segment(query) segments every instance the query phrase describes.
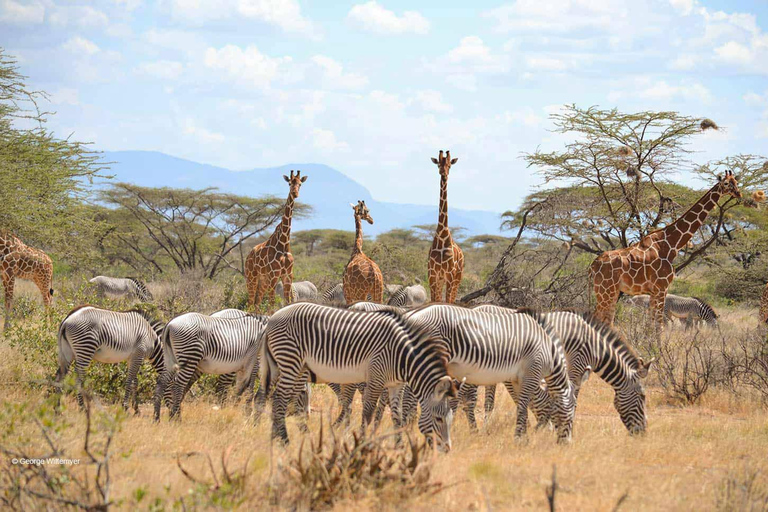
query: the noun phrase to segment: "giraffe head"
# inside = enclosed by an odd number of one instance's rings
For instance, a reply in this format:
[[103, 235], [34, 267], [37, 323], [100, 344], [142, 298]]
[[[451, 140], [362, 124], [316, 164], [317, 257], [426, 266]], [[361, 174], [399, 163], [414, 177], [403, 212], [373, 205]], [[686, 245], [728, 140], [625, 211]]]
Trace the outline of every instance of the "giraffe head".
[[359, 218], [363, 220], [366, 220], [369, 224], [373, 224], [374, 222], [371, 216], [368, 208], [365, 204], [365, 202], [361, 200], [362, 201], [358, 201], [357, 205], [350, 203], [350, 205], [353, 209], [355, 218]]
[[732, 171], [728, 170], [725, 175], [718, 178], [719, 192], [724, 195], [728, 194], [732, 196], [737, 199], [741, 199], [742, 195], [739, 189], [737, 181]]
[[290, 194], [295, 200], [299, 195], [299, 190], [302, 184], [307, 180], [307, 176], [301, 177], [300, 172], [302, 171], [296, 171], [295, 176], [293, 170], [290, 171], [290, 176], [283, 176], [286, 182], [288, 182], [290, 186]]
[[441, 176], [446, 178], [448, 177], [451, 166], [457, 162], [458, 158], [451, 159], [450, 155], [450, 151], [448, 149], [445, 153], [440, 149], [438, 158], [431, 158], [432, 162], [438, 166], [439, 172]]

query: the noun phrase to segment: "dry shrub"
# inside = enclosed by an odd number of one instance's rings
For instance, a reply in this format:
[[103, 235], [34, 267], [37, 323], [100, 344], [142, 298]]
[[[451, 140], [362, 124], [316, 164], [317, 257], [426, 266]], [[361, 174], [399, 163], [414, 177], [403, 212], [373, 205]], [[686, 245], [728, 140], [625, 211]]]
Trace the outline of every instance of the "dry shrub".
[[273, 486], [273, 499], [276, 505], [288, 506], [292, 509], [304, 509], [313, 510], [331, 507], [341, 500], [360, 498], [371, 492], [385, 493], [387, 503], [411, 498], [427, 493], [435, 494], [444, 488], [440, 482], [431, 482], [432, 450], [425, 441], [415, 441], [408, 435], [405, 447], [391, 447], [392, 434], [369, 438], [356, 434], [346, 440], [336, 436], [331, 428], [329, 436], [325, 436], [322, 422], [317, 437], [309, 435], [303, 438], [301, 448], [287, 462], [282, 464]]
[[758, 471], [747, 471], [740, 475], [730, 475], [724, 479], [723, 483], [718, 493], [716, 505], [717, 510], [729, 512], [744, 511], [756, 512], [761, 511], [763, 512], [768, 511], [768, 482], [764, 476]]
[[[231, 446], [221, 454], [220, 469], [216, 469], [213, 461], [209, 455], [198, 452], [191, 452], [181, 455], [177, 455], [177, 465], [182, 473], [194, 486], [186, 495], [181, 497], [175, 505], [180, 505], [183, 510], [210, 509], [235, 509], [254, 497], [249, 495], [247, 483], [252, 472], [249, 469], [249, 459], [244, 463], [241, 469], [232, 469], [229, 464], [229, 458], [232, 448]], [[193, 471], [182, 464], [182, 458], [189, 459], [194, 457], [199, 458], [204, 457], [207, 463], [208, 476], [193, 474]]]
[[155, 304], [169, 319], [181, 314], [189, 312], [198, 312], [206, 314], [219, 310], [224, 302], [224, 287], [216, 286], [215, 282], [193, 272], [188, 272], [158, 283], [153, 283], [150, 287], [155, 299]]
[[729, 343], [723, 345], [723, 356], [725, 363], [726, 373], [731, 389], [738, 394], [741, 389], [745, 388], [757, 394], [764, 404], [768, 404], [768, 345], [762, 328], [753, 330], [742, 333]]

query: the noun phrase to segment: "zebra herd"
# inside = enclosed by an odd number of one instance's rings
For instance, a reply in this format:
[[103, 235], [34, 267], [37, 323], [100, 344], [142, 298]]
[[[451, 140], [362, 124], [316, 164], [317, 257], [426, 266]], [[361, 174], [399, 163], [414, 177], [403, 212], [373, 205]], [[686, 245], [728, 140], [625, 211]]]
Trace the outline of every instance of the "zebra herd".
[[127, 408], [132, 397], [134, 410], [138, 413], [136, 394], [137, 377], [142, 361], [147, 358], [158, 373], [154, 399], [154, 418], [159, 421], [163, 400], [170, 409], [170, 418], [180, 418], [182, 398], [202, 372], [219, 376], [217, 390], [224, 395], [234, 380], [237, 395], [247, 392], [255, 420], [261, 416], [267, 401], [271, 400], [272, 436], [288, 443], [285, 421], [291, 402], [305, 429], [309, 408], [311, 383], [329, 383], [340, 398], [339, 424], [347, 418], [355, 389], [363, 392], [362, 430], [388, 405], [397, 428], [418, 415], [418, 429], [444, 451], [451, 449], [450, 431], [454, 412], [462, 401], [471, 426], [475, 426], [474, 410], [478, 386], [486, 386], [486, 413], [491, 411], [496, 384], [502, 383], [517, 404], [516, 438], [526, 437], [529, 405], [537, 419], [537, 428], [552, 423], [560, 443], [571, 440], [576, 400], [581, 386], [593, 372], [614, 388], [616, 410], [630, 433], [641, 433], [647, 428], [643, 382], [652, 361], [645, 363], [613, 329], [587, 315], [568, 312], [543, 313], [484, 305], [472, 308], [445, 304], [431, 304], [410, 308], [361, 302], [345, 308], [309, 302], [296, 302], [267, 317], [229, 309], [210, 315], [187, 313], [174, 318], [164, 326], [138, 311], [117, 312], [90, 306], [77, 307], [61, 323], [58, 336], [59, 366], [56, 378], [60, 381], [73, 363], [80, 383], [91, 360], [107, 363], [130, 362], [123, 406]]

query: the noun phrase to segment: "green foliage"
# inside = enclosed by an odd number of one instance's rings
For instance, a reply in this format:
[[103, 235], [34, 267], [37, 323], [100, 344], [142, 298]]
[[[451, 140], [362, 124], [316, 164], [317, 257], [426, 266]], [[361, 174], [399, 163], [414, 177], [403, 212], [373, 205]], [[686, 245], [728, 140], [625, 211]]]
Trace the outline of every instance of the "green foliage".
[[24, 77], [18, 71], [15, 61], [0, 48], [0, 205], [0, 226], [16, 234], [29, 244], [49, 249], [53, 248], [59, 257], [77, 255], [80, 260], [90, 254], [82, 249], [93, 234], [103, 229], [101, 225], [90, 218], [81, 203], [87, 192], [87, 184], [105, 168], [98, 162], [98, 154], [87, 149], [87, 145], [76, 141], [58, 139], [43, 126], [51, 114], [40, 110], [40, 103], [47, 100], [44, 93], [28, 90]]

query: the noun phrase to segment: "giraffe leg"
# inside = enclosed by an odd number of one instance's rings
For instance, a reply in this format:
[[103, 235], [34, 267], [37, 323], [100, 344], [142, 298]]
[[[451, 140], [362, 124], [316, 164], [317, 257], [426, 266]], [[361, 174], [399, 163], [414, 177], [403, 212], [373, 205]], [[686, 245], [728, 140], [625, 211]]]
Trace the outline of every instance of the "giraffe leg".
[[292, 273], [287, 273], [282, 277], [283, 289], [283, 299], [285, 304], [288, 304], [292, 302]]
[[666, 294], [666, 290], [660, 292], [656, 292], [650, 295], [649, 307], [651, 315], [656, 331], [660, 334], [663, 329], [664, 319], [664, 307]]
[[[260, 275], [256, 294], [254, 307], [257, 312], [260, 309], [264, 298], [267, 293], [269, 287], [270, 281], [268, 275]], [[271, 292], [274, 294], [274, 284]]]
[[2, 280], [4, 288], [5, 310], [5, 315], [3, 331], [11, 326], [11, 320], [13, 299], [15, 280], [8, 272], [2, 272]]
[[259, 276], [257, 275], [246, 278], [246, 283], [248, 295], [248, 310], [254, 310], [256, 304], [257, 299], [260, 300], [260, 294], [258, 294], [259, 282]]
[[602, 289], [596, 289], [597, 305], [595, 313], [596, 317], [608, 325], [612, 325], [615, 317], [616, 305], [618, 300], [619, 294], [618, 288]]
[[447, 301], [452, 304], [455, 303], [463, 275], [464, 265], [464, 259], [459, 248], [455, 246], [454, 248], [455, 256], [455, 265], [449, 283], [449, 287]]
[[381, 276], [376, 276], [374, 279], [372, 295], [372, 301], [383, 305], [383, 281]]
[[443, 298], [443, 294], [444, 282], [442, 278], [434, 274], [430, 274], [429, 278], [430, 294], [430, 298], [431, 302], [442, 302]]
[[275, 289], [277, 284], [280, 279], [278, 275], [273, 275], [268, 276], [267, 284], [268, 302], [270, 309], [273, 305], [275, 300]]

